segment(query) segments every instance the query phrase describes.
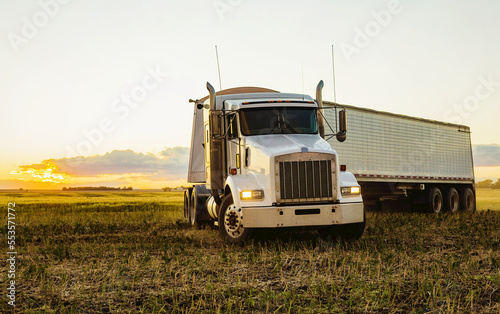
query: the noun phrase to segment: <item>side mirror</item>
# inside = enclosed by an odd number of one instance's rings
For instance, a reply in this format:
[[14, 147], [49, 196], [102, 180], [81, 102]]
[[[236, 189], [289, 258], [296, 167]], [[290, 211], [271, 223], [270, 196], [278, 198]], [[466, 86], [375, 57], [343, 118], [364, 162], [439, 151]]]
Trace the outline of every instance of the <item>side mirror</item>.
[[340, 111], [339, 110], [339, 115], [338, 119], [339, 123], [339, 131], [336, 135], [337, 140], [340, 142], [344, 142], [346, 139], [347, 126], [346, 113], [345, 109]]

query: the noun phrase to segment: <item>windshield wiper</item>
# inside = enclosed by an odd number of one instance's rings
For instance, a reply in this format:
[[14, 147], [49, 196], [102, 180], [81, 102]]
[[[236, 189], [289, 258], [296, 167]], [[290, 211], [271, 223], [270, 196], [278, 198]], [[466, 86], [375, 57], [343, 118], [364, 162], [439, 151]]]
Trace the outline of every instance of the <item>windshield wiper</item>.
[[280, 127], [278, 128], [282, 129], [281, 124], [281, 118], [280, 120], [281, 115], [279, 113], [277, 116], [277, 120], [274, 125], [272, 129], [269, 132], [269, 134], [273, 134], [274, 129], [276, 129], [276, 127]]
[[[287, 128], [291, 130], [293, 134], [294, 133], [297, 133], [297, 131], [290, 125], [291, 124], [283, 123], [283, 131], [287, 129]], [[283, 133], [285, 133], [284, 131]]]

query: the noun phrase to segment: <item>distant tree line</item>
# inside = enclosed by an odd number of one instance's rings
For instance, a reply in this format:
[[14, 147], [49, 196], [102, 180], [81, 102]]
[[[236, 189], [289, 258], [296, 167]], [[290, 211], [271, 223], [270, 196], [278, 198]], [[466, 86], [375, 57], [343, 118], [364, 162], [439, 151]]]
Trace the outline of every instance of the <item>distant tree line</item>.
[[107, 190], [105, 191], [116, 190], [133, 190], [133, 188], [131, 186], [127, 187], [121, 187], [123, 188], [117, 187], [112, 187], [100, 186], [98, 187], [63, 187], [62, 190], [65, 191], [87, 191], [91, 190], [92, 191], [100, 191]]
[[176, 188], [168, 187], [164, 187], [161, 189], [165, 192], [177, 191], [182, 190], [186, 190], [189, 188], [187, 187], [182, 186], [178, 187], [174, 187]]
[[479, 188], [485, 188], [500, 189], [500, 179], [497, 180], [497, 182], [493, 183], [493, 181], [489, 179], [482, 181], [476, 183], [476, 187]]

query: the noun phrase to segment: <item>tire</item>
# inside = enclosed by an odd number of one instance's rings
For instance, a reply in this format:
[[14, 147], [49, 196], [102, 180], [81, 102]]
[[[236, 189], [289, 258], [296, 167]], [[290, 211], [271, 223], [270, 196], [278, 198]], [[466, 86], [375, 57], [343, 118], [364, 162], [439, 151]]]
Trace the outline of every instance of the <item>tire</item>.
[[190, 210], [190, 203], [189, 190], [185, 190], [187, 191], [184, 191], [184, 217], [188, 223], [189, 221], [190, 223], [190, 216], [189, 218]]
[[442, 212], [443, 206], [443, 197], [441, 191], [438, 187], [435, 187], [430, 190], [429, 195], [429, 205], [428, 210], [430, 213], [434, 213], [438, 214]]
[[190, 225], [199, 230], [201, 225], [199, 220], [198, 201], [198, 196], [196, 192], [196, 188], [193, 188], [191, 195], [189, 211], [190, 213]]
[[218, 217], [218, 222], [219, 232], [222, 238], [226, 241], [230, 243], [238, 244], [243, 242], [249, 237], [251, 233], [251, 229], [245, 228], [244, 229], [243, 220], [241, 209], [239, 209], [234, 205], [232, 195], [228, 194], [224, 199], [220, 207], [220, 211]]
[[364, 232], [366, 224], [366, 216], [365, 211], [363, 217], [363, 222], [341, 225], [336, 225], [328, 227], [324, 229], [319, 232], [321, 237], [326, 240], [330, 241], [338, 239], [350, 242], [351, 241], [359, 240]]
[[359, 240], [363, 234], [366, 226], [366, 221], [364, 216], [364, 221], [360, 223], [356, 223], [350, 224], [343, 226], [343, 229], [340, 235], [341, 238], [345, 240], [350, 241]]
[[476, 210], [475, 197], [474, 193], [471, 188], [467, 187], [468, 188], [463, 189], [461, 194], [460, 197], [460, 206], [462, 211], [470, 212], [474, 212]]
[[455, 188], [452, 187], [448, 189], [445, 201], [446, 209], [448, 211], [452, 213], [455, 213], [459, 211], [460, 207], [460, 200], [458, 192]]

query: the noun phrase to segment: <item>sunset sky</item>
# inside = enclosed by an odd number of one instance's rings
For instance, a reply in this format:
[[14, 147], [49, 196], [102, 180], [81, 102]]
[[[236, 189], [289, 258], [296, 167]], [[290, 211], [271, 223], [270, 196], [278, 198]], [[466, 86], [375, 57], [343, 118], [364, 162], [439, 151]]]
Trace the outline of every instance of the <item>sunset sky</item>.
[[157, 188], [185, 184], [189, 150], [193, 107], [187, 100], [205, 97], [207, 80], [219, 89], [214, 45], [218, 46], [223, 89], [240, 86], [259, 86], [285, 92], [305, 93], [314, 96], [316, 85], [320, 79], [325, 81], [324, 100], [333, 100], [331, 44], [335, 46], [335, 62], [337, 102], [351, 105], [471, 126], [477, 180], [500, 178], [500, 42], [497, 37], [500, 26], [500, 2], [489, 0], [470, 1], [432, 0], [369, 1], [327, 0], [297, 1], [223, 0], [161, 1], [114, 0], [104, 1], [58, 0], [16, 1], [0, 1], [0, 148], [0, 189], [23, 188], [61, 188], [65, 186], [132, 186], [136, 188]]

